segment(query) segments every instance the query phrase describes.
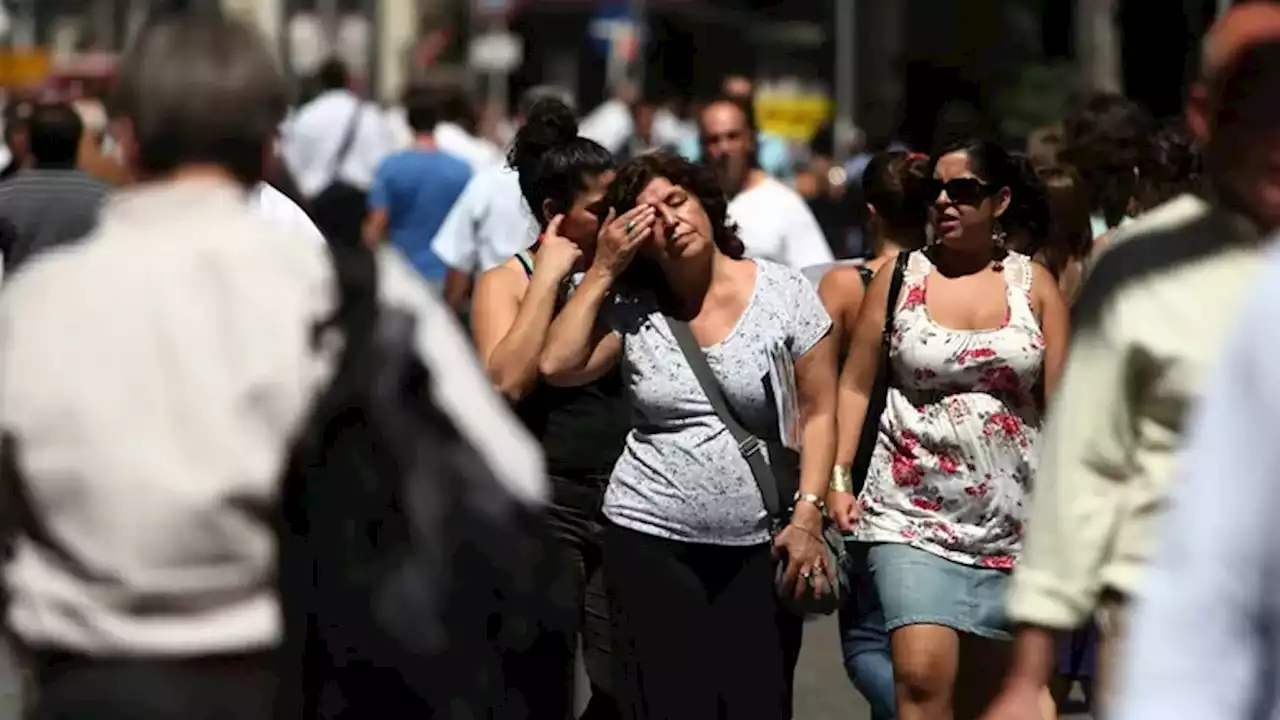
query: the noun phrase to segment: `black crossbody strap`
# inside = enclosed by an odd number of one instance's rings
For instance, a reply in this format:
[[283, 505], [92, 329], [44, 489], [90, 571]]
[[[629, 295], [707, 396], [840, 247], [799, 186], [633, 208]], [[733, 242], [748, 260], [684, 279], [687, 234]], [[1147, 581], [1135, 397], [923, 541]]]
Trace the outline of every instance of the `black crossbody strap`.
[[750, 432], [740, 423], [730, 407], [721, 387], [707, 361], [704, 351], [698, 343], [687, 323], [667, 318], [667, 323], [687, 362], [713, 409], [737, 444], [740, 452], [748, 464], [760, 491], [768, 515], [772, 518], [780, 517], [784, 510], [784, 504], [779, 494], [777, 481], [766, 457], [764, 441]]
[[860, 492], [865, 480], [878, 435], [880, 418], [885, 408], [891, 376], [890, 355], [892, 340], [892, 327], [897, 302], [904, 280], [905, 272], [911, 253], [905, 251], [898, 254], [895, 261], [887, 299], [882, 337], [875, 378], [861, 430], [857, 452], [851, 467], [851, 478], [855, 484], [853, 491], [855, 495]]
[[347, 159], [353, 146], [362, 117], [364, 106], [363, 101], [356, 97], [355, 110], [348, 122], [341, 142], [332, 162], [330, 170], [330, 184], [337, 182], [341, 168]]

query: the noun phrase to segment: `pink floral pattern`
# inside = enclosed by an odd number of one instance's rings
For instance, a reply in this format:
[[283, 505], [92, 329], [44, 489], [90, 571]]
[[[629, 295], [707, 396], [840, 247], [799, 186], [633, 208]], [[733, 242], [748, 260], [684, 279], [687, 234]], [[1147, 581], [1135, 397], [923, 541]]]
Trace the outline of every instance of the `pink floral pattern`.
[[1044, 339], [1030, 302], [1031, 266], [1028, 257], [1011, 252], [1004, 264], [1008, 313], [1004, 326], [987, 331], [958, 331], [938, 326], [926, 312], [927, 279], [933, 266], [923, 253], [914, 253], [908, 265], [901, 299], [893, 321], [891, 359], [894, 374], [865, 486], [859, 500], [864, 514], [856, 534], [863, 541], [907, 543], [956, 562], [989, 568], [1012, 569], [1021, 548], [1026, 496], [1035, 468], [1040, 419], [1036, 394], [1043, 365]]

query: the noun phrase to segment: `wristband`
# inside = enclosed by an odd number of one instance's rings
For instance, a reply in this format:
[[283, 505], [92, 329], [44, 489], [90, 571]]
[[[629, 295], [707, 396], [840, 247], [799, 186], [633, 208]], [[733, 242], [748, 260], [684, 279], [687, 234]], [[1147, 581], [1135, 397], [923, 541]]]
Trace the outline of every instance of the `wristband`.
[[829, 489], [831, 492], [852, 493], [853, 488], [851, 468], [846, 466], [837, 466], [833, 468]]

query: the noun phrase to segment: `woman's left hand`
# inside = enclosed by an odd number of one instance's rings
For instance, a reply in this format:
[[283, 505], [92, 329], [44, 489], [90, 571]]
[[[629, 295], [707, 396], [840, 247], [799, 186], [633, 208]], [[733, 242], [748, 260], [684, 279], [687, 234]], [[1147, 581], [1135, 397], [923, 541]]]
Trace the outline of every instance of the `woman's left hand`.
[[784, 588], [792, 589], [797, 600], [808, 594], [820, 595], [827, 591], [829, 569], [825, 567], [826, 555], [821, 537], [821, 512], [814, 504], [801, 502], [797, 507], [790, 522], [775, 538], [773, 549], [775, 559], [784, 557], [788, 560], [784, 575]]

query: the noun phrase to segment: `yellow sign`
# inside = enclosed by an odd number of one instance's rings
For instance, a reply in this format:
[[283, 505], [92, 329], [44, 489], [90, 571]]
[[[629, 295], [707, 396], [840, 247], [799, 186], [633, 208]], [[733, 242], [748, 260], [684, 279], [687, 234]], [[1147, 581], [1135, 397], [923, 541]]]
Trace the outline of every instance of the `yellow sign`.
[[41, 84], [49, 77], [51, 67], [50, 56], [46, 51], [38, 49], [1, 49], [0, 54], [0, 86], [9, 87], [24, 87]]
[[791, 141], [801, 143], [808, 142], [831, 117], [833, 110], [832, 103], [829, 97], [820, 94], [776, 93], [761, 93], [756, 96], [754, 105], [757, 124], [760, 130], [765, 131]]

